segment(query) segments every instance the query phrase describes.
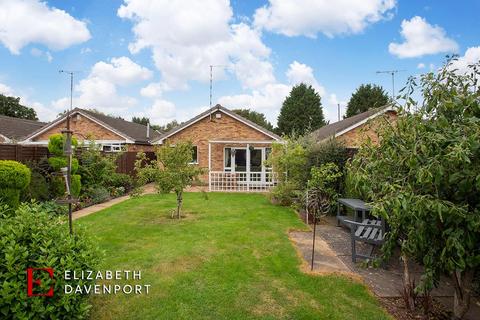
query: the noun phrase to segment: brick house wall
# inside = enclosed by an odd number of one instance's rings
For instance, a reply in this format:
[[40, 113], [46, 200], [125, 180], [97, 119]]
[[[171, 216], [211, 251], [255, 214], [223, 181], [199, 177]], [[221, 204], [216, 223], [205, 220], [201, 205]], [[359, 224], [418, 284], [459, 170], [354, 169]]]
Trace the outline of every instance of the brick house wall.
[[[245, 124], [222, 112], [218, 111], [210, 117], [208, 116], [176, 133], [167, 139], [169, 143], [174, 144], [179, 141], [191, 141], [193, 145], [197, 147], [198, 166], [208, 170], [208, 143], [213, 140], [236, 141], [274, 141], [274, 139], [267, 135]], [[224, 147], [246, 147], [246, 144], [238, 143], [233, 144], [215, 143], [211, 143], [211, 171], [223, 171], [224, 167]], [[255, 147], [261, 147], [270, 146], [270, 144], [251, 144]], [[208, 181], [208, 175], [205, 175], [201, 180]], [[217, 113], [221, 115], [220, 119], [216, 117]]]
[[361, 125], [337, 137], [336, 139], [343, 142], [347, 148], [357, 148], [369, 138], [374, 144], [378, 144], [379, 140], [377, 130], [383, 121], [387, 120], [394, 123], [397, 118], [397, 113], [393, 111], [387, 111], [384, 116], [380, 116], [373, 119], [364, 124]]
[[[88, 140], [93, 138], [97, 140], [126, 140], [122, 137], [109, 130], [93, 121], [83, 116], [83, 115], [78, 114], [71, 118], [70, 125], [71, 129], [76, 137], [79, 141]], [[66, 127], [66, 121], [62, 121], [53, 127], [44, 132], [33, 139], [33, 141], [47, 141], [50, 135], [54, 134], [59, 133]]]

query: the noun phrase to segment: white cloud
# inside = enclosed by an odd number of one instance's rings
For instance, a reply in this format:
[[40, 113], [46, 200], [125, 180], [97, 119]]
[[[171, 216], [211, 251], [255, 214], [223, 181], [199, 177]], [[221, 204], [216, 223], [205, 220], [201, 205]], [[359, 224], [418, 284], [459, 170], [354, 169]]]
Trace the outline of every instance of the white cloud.
[[403, 20], [401, 24], [401, 35], [404, 40], [404, 43], [389, 43], [389, 52], [394, 55], [400, 58], [411, 58], [440, 53], [450, 53], [458, 51], [458, 44], [452, 39], [448, 37], [444, 29], [437, 25], [430, 25], [423, 17], [416, 16], [409, 20]]
[[0, 94], [6, 95], [8, 96], [12, 96], [14, 91], [13, 90], [12, 88], [4, 84], [0, 83]]
[[[269, 60], [270, 49], [263, 44], [260, 31], [253, 29], [245, 23], [231, 24], [233, 15], [229, 2], [225, 0], [190, 1], [178, 0], [160, 0], [153, 2], [147, 2], [140, 0], [125, 0], [123, 5], [118, 9], [118, 15], [125, 19], [129, 19], [134, 23], [133, 30], [136, 40], [129, 45], [130, 51], [136, 53], [145, 48], [151, 49], [154, 62], [162, 77], [161, 81], [171, 89], [184, 89], [188, 87], [188, 81], [192, 80], [205, 82], [209, 81], [209, 65], [224, 65], [234, 72], [244, 88], [258, 88], [274, 81], [273, 68]], [[222, 68], [215, 68], [215, 79], [224, 78], [225, 74]]]
[[257, 27], [288, 36], [298, 36], [303, 35], [309, 37], [316, 37], [317, 33], [322, 33], [329, 37], [334, 37], [335, 35], [360, 33], [369, 25], [377, 22], [383, 19], [389, 19], [392, 15], [392, 10], [396, 5], [396, 0], [338, 0], [334, 1], [326, 0], [269, 0], [269, 4], [256, 10], [254, 17], [254, 23]]
[[295, 61], [289, 65], [289, 68], [286, 73], [287, 79], [289, 80], [290, 84], [295, 85], [300, 83], [304, 83], [312, 86], [321, 96], [325, 96], [325, 88], [319, 84], [315, 77], [313, 73], [313, 69], [305, 64], [300, 63]]
[[53, 58], [51, 54], [49, 51], [45, 51], [45, 52], [37, 48], [33, 47], [30, 51], [30, 54], [35, 57], [45, 57], [45, 59], [49, 62], [50, 62], [54, 59]]
[[[136, 107], [138, 102], [134, 97], [122, 95], [118, 92], [117, 86], [131, 84], [143, 81], [151, 77], [152, 73], [151, 71], [135, 63], [126, 57], [120, 57], [118, 58], [112, 58], [109, 63], [102, 61], [96, 63], [92, 68], [90, 73], [86, 78], [81, 80], [75, 88], [75, 92], [80, 94], [74, 98], [74, 107], [87, 108], [94, 108], [99, 110], [108, 114], [114, 114], [128, 118], [132, 112], [131, 108]], [[69, 98], [62, 98], [52, 103], [56, 108], [65, 109], [69, 106]]]
[[104, 79], [112, 84], [125, 85], [133, 83], [151, 78], [152, 74], [150, 70], [135, 63], [127, 57], [121, 57], [117, 58], [112, 58], [109, 63], [101, 61], [96, 63], [93, 67], [90, 76], [91, 78], [96, 77]]
[[[300, 83], [305, 83], [313, 86], [320, 95], [322, 99], [322, 105], [326, 119], [332, 122], [336, 121], [337, 117], [337, 104], [339, 102], [337, 98], [333, 93], [328, 95], [325, 89], [316, 79], [310, 66], [295, 61], [290, 64], [286, 74], [288, 80], [288, 84], [278, 83], [270, 83], [259, 89], [255, 89], [249, 94], [244, 94], [224, 96], [218, 99], [218, 103], [230, 109], [239, 108], [248, 108], [256, 110], [265, 114], [267, 119], [272, 123], [276, 123], [279, 112], [284, 100], [289, 94], [293, 86]], [[341, 104], [345, 104], [342, 100]]]
[[153, 98], [160, 97], [164, 91], [167, 91], [171, 89], [164, 83], [160, 82], [153, 82], [151, 83], [150, 83], [146, 86], [142, 88], [140, 92], [142, 96], [150, 98]]
[[426, 67], [424, 63], [420, 63], [417, 65], [417, 69], [424, 69]]
[[90, 34], [85, 22], [77, 20], [66, 12], [58, 9], [49, 7], [45, 2], [37, 0], [2, 0], [0, 4], [0, 42], [14, 54], [19, 54], [21, 49], [30, 43], [37, 43], [42, 44], [53, 50], [61, 50], [76, 44], [84, 42], [90, 39]]
[[152, 123], [159, 124], [164, 124], [176, 119], [177, 114], [176, 113], [176, 108], [175, 104], [167, 100], [157, 99], [150, 108], [146, 110], [145, 115], [150, 119]]
[[468, 65], [474, 64], [480, 62], [480, 46], [476, 46], [478, 47], [472, 47], [468, 48], [463, 56], [458, 57], [457, 61], [452, 62], [452, 68], [454, 69], [458, 69], [458, 73], [464, 73], [468, 72]]

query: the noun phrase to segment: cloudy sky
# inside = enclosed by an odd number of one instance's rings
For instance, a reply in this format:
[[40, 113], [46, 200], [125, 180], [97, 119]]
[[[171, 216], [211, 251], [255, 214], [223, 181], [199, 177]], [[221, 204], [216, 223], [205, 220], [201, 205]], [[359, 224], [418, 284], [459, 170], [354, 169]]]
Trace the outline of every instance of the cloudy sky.
[[377, 70], [405, 69], [396, 78], [399, 89], [409, 76], [433, 70], [442, 64], [446, 54], [456, 53], [460, 56], [459, 67], [480, 58], [480, 0], [447, 1], [425, 0], [412, 1], [392, 0], [270, 0], [266, 1], [210, 0], [126, 0], [122, 1], [68, 0], [47, 1], [31, 0], [0, 0], [0, 93], [19, 96], [23, 103], [35, 108], [41, 120], [52, 120], [69, 105], [69, 77], [57, 71], [62, 69], [75, 71], [74, 106], [96, 109], [129, 119], [133, 116], [148, 116], [154, 123], [163, 124], [174, 119], [184, 121], [209, 106], [209, 65], [215, 65], [213, 73], [214, 80], [213, 101], [228, 108], [247, 107], [265, 113], [270, 121], [275, 122], [283, 100], [295, 83], [304, 82], [313, 85], [320, 93], [326, 117], [333, 122], [337, 118], [336, 104], [340, 103], [343, 108], [356, 87], [363, 83], [376, 83], [391, 91], [391, 79], [386, 75], [375, 74]]

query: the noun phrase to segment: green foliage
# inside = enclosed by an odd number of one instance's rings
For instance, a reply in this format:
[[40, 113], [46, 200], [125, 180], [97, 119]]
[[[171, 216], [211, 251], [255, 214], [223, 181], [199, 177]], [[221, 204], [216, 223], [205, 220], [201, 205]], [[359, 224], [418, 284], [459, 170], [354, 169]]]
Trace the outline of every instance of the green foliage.
[[71, 177], [71, 192], [72, 196], [77, 197], [80, 195], [81, 187], [81, 177], [80, 175], [72, 174]]
[[[61, 133], [57, 133], [50, 136], [49, 137], [48, 148], [49, 152], [55, 156], [59, 157], [63, 157], [64, 155], [64, 147], [66, 140], [65, 136]], [[78, 144], [77, 138], [73, 137], [72, 137], [72, 146], [76, 147]]]
[[107, 188], [106, 188], [102, 186], [97, 186], [90, 190], [87, 194], [87, 195], [90, 199], [92, 204], [102, 203], [110, 199], [110, 193]]
[[357, 192], [374, 203], [374, 214], [383, 216], [391, 227], [385, 248], [387, 254], [399, 242], [403, 253], [423, 263], [425, 270], [420, 287], [423, 291], [431, 289], [443, 272], [453, 275], [459, 285], [458, 276], [468, 277], [480, 264], [480, 184], [480, 90], [476, 81], [479, 77], [478, 64], [470, 67], [467, 75], [458, 75], [448, 62], [437, 74], [429, 73], [421, 76], [420, 86], [424, 102], [419, 106], [411, 97], [417, 87], [415, 79], [410, 79], [403, 96], [406, 103], [395, 126], [385, 125], [380, 135], [381, 141], [379, 146], [367, 145], [361, 148], [349, 168], [351, 183]]
[[66, 187], [65, 180], [63, 176], [55, 175], [51, 177], [50, 184], [50, 188], [51, 192], [54, 197], [60, 197], [64, 196], [66, 191]]
[[272, 167], [277, 176], [278, 184], [272, 191], [272, 194], [276, 201], [285, 204], [292, 204], [298, 197], [298, 191], [304, 188], [307, 180], [308, 174], [306, 170], [307, 160], [307, 148], [305, 147], [300, 139], [290, 138], [286, 138], [283, 143], [272, 143], [272, 151], [266, 164]]
[[68, 213], [68, 207], [64, 205], [58, 204], [56, 201], [52, 200], [48, 200], [50, 201], [39, 202], [38, 205], [40, 209], [40, 211], [56, 216], [66, 216]]
[[342, 178], [343, 174], [335, 163], [329, 162], [317, 167], [312, 167], [310, 173], [311, 178], [308, 181], [307, 188], [309, 195], [310, 206], [315, 207], [313, 211], [320, 212], [323, 214], [329, 213], [327, 212], [333, 213], [333, 209], [337, 201], [339, 194], [339, 184]]
[[318, 129], [326, 124], [321, 105], [321, 98], [312, 86], [308, 86], [302, 83], [293, 87], [289, 95], [283, 103], [278, 119], [278, 133], [284, 135], [290, 136], [294, 134], [302, 135], [308, 132]]
[[301, 192], [296, 184], [292, 182], [288, 181], [283, 181], [285, 182], [280, 183], [271, 190], [269, 196], [272, 203], [277, 204], [283, 206], [293, 206], [301, 197]]
[[106, 177], [105, 181], [105, 185], [109, 187], [115, 188], [119, 188], [122, 187], [127, 192], [131, 190], [133, 186], [133, 180], [131, 176], [127, 174], [119, 173], [116, 173], [116, 172]]
[[136, 116], [132, 117], [132, 122], [135, 123], [145, 125], [145, 126], [150, 123], [150, 122], [149, 118], [145, 117], [134, 117]]
[[[59, 172], [61, 168], [66, 168], [68, 165], [67, 158], [65, 157], [50, 157], [49, 159], [48, 157], [48, 162], [54, 171]], [[78, 171], [79, 165], [78, 159], [74, 158], [72, 158], [71, 167], [71, 171], [73, 174], [77, 172]]]
[[387, 105], [390, 101], [389, 96], [381, 86], [369, 84], [361, 84], [352, 95], [348, 103], [345, 118], [347, 118], [359, 114], [374, 108], [379, 108]]
[[117, 173], [116, 172], [117, 167], [116, 162], [121, 153], [111, 153], [105, 154], [101, 152], [100, 146], [91, 141], [86, 145], [85, 145], [80, 156], [80, 165], [78, 173], [82, 176], [83, 191], [85, 192], [89, 189], [99, 186], [107, 187], [111, 186], [110, 181], [116, 178]]
[[6, 116], [24, 119], [33, 120], [38, 120], [37, 115], [34, 109], [29, 107], [24, 106], [20, 104], [20, 97], [14, 97], [6, 96], [0, 93], [0, 115], [4, 115]]
[[[16, 211], [14, 215], [0, 217], [0, 255], [1, 259], [0, 270], [1, 295], [0, 304], [0, 317], [7, 319], [86, 319], [90, 307], [88, 296], [75, 294], [65, 295], [63, 288], [66, 282], [62, 274], [64, 270], [95, 270], [99, 260], [99, 251], [94, 245], [91, 235], [87, 235], [82, 228], [76, 228], [75, 236], [70, 236], [66, 222], [65, 217], [54, 217], [37, 204], [22, 204]], [[54, 286], [54, 296], [49, 298], [41, 297], [27, 297], [27, 287], [26, 270], [30, 267], [50, 267], [54, 269], [54, 280], [41, 273], [37, 275], [41, 280], [40, 290], [48, 291], [49, 286]], [[93, 281], [85, 280], [68, 280], [69, 285], [90, 285]]]
[[50, 198], [50, 194], [49, 185], [45, 176], [41, 172], [37, 171], [32, 171], [30, 184], [27, 187], [22, 194], [22, 200], [28, 200], [33, 199], [39, 201], [45, 201]]
[[264, 114], [253, 110], [247, 109], [234, 109], [232, 111], [241, 116], [253, 122], [266, 129], [270, 131], [273, 131], [274, 129], [273, 125], [268, 121], [267, 120]]
[[18, 207], [21, 193], [29, 184], [31, 179], [31, 173], [29, 168], [23, 164], [15, 161], [7, 160], [0, 160], [0, 201], [14, 208]]

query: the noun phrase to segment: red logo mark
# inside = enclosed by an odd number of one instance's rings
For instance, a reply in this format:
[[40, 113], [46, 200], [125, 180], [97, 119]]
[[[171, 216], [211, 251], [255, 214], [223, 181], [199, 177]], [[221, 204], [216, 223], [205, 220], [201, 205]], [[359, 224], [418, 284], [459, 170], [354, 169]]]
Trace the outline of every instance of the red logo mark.
[[41, 280], [39, 279], [34, 279], [33, 276], [33, 272], [36, 270], [41, 270], [49, 273], [48, 274], [52, 280], [54, 277], [54, 270], [51, 268], [27, 268], [27, 293], [28, 297], [37, 296], [43, 296], [52, 297], [53, 295], [53, 286], [50, 286], [49, 292], [45, 293], [38, 293], [34, 294], [33, 289], [34, 285], [40, 286], [41, 284]]

